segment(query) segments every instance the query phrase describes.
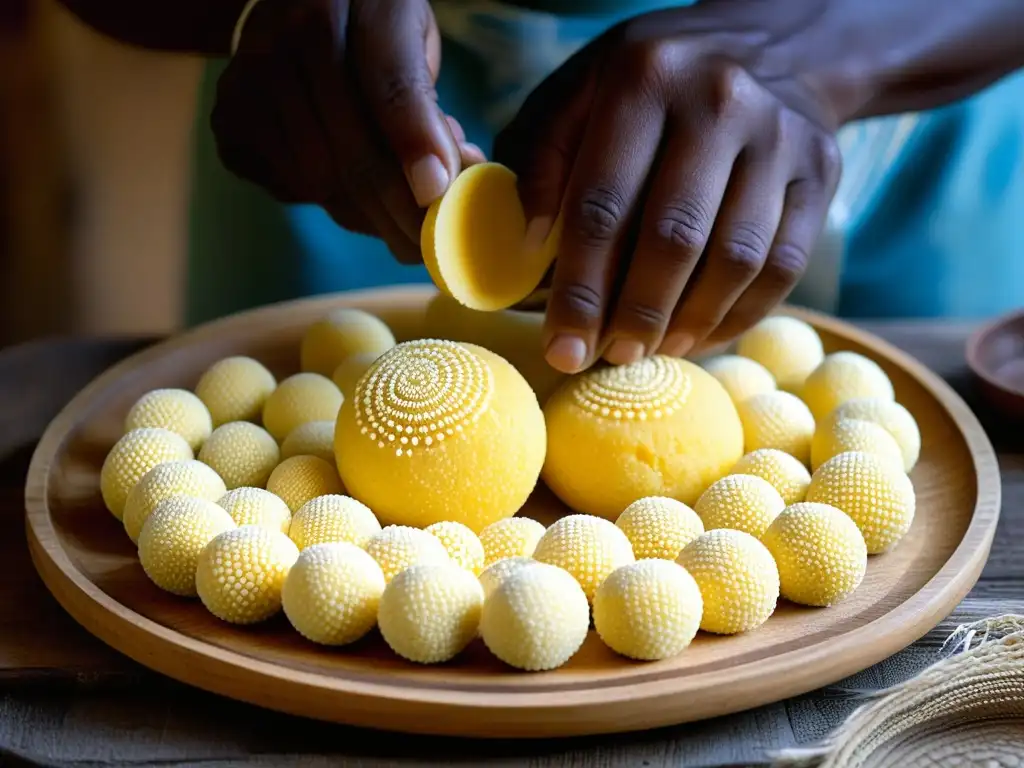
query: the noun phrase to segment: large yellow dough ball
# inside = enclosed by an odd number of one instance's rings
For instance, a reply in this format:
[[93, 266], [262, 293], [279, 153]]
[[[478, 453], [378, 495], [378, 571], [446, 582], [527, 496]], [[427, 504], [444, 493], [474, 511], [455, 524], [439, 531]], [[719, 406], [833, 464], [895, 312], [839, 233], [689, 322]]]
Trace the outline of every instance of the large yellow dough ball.
[[463, 524], [451, 521], [443, 521], [429, 526], [424, 529], [439, 539], [454, 562], [478, 576], [484, 568], [485, 552], [479, 538], [473, 531]]
[[869, 421], [856, 419], [829, 419], [817, 428], [812, 443], [811, 463], [814, 470], [833, 456], [849, 451], [860, 451], [874, 454], [903, 468], [903, 455], [898, 444], [889, 432], [879, 425]]
[[806, 380], [801, 391], [801, 397], [810, 409], [816, 420], [823, 421], [841, 404], [851, 399], [869, 397], [893, 401], [895, 397], [893, 386], [883, 369], [871, 359], [854, 352], [842, 351], [828, 355]]
[[220, 534], [236, 527], [229, 514], [212, 501], [186, 496], [175, 496], [160, 502], [144, 523], [138, 540], [138, 553], [141, 566], [152, 582], [162, 589], [181, 596], [191, 597], [197, 594], [195, 577], [199, 558], [206, 545]]
[[688, 646], [698, 631], [703, 611], [703, 602], [699, 587], [691, 575], [677, 563], [662, 559], [644, 559], [620, 568], [609, 575], [597, 590], [593, 605], [594, 626], [599, 636], [613, 651], [627, 657], [640, 660], [659, 660], [675, 656]]
[[390, 525], [384, 528], [369, 539], [365, 546], [366, 551], [374, 558], [381, 568], [386, 580], [390, 582], [394, 577], [412, 565], [436, 565], [451, 564], [451, 559], [440, 540], [424, 530], [405, 526]]
[[352, 399], [357, 383], [370, 368], [380, 355], [376, 353], [359, 353], [350, 356], [337, 366], [331, 376], [332, 380], [342, 393], [344, 399]]
[[236, 624], [252, 624], [268, 619], [280, 610], [284, 583], [289, 572], [299, 555], [299, 550], [285, 534], [259, 526], [250, 525], [232, 529], [220, 534], [209, 543], [199, 556], [196, 573], [196, 588], [201, 601], [212, 614], [224, 621]]
[[921, 447], [921, 436], [916, 420], [904, 406], [892, 400], [878, 397], [849, 399], [837, 407], [825, 421], [826, 424], [841, 419], [855, 419], [872, 422], [881, 426], [891, 434], [900, 448], [903, 459], [903, 468], [908, 473], [913, 469], [919, 458]]
[[513, 557], [532, 557], [538, 543], [547, 529], [539, 522], [530, 518], [519, 516], [500, 520], [487, 526], [480, 532], [479, 537], [485, 553], [484, 565], [487, 567], [503, 559]]
[[569, 573], [580, 583], [588, 600], [592, 600], [595, 591], [608, 574], [623, 565], [634, 562], [635, 558], [630, 541], [622, 530], [606, 519], [589, 515], [576, 514], [563, 517], [550, 526], [537, 544], [533, 557], [540, 562], [556, 565]]
[[300, 360], [302, 370], [330, 377], [340, 364], [353, 355], [362, 354], [381, 354], [395, 345], [395, 338], [389, 327], [377, 317], [362, 310], [351, 308], [342, 308], [333, 311], [323, 319], [313, 324], [306, 332], [300, 345]]
[[706, 530], [726, 528], [742, 531], [759, 538], [775, 518], [785, 507], [785, 503], [776, 489], [767, 481], [760, 477], [752, 475], [731, 474], [712, 484], [698, 500], [695, 509]]
[[682, 548], [705, 530], [700, 518], [693, 509], [679, 501], [671, 498], [654, 496], [642, 498], [629, 505], [614, 523], [624, 532], [631, 543], [636, 559], [657, 558], [675, 560]]
[[566, 571], [555, 566], [539, 564], [515, 570], [488, 596], [481, 615], [480, 634], [487, 648], [500, 660], [512, 667], [529, 671], [551, 670], [565, 664], [581, 647], [589, 631], [590, 610], [587, 598], [577, 581]]
[[282, 592], [282, 608], [291, 625], [303, 636], [316, 643], [333, 646], [345, 645], [361, 639], [376, 625], [378, 608], [385, 586], [384, 576], [379, 566], [363, 549], [346, 542], [330, 542], [312, 546], [302, 551], [289, 571]]
[[550, 397], [545, 406], [548, 430], [548, 451], [542, 477], [553, 492], [573, 510], [614, 520], [632, 501], [647, 496], [667, 496], [691, 505], [709, 484], [723, 475], [743, 454], [743, 433], [736, 409], [726, 390], [712, 375], [693, 363], [665, 356], [654, 356], [629, 365], [601, 368], [572, 377]]
[[519, 556], [505, 558], [496, 562], [485, 569], [479, 576], [479, 580], [482, 587], [485, 599], [499, 587], [504, 581], [521, 568], [533, 565], [539, 565], [539, 563], [531, 557]]
[[410, 661], [427, 664], [443, 662], [454, 658], [477, 636], [483, 602], [483, 589], [473, 574], [453, 563], [414, 565], [397, 574], [387, 585], [381, 598], [377, 621], [383, 638], [395, 653]]
[[381, 525], [370, 509], [353, 498], [338, 494], [330, 494], [313, 498], [301, 507], [292, 518], [288, 534], [301, 550], [317, 544], [331, 542], [346, 542], [363, 548], [373, 537], [381, 532]]
[[193, 459], [194, 455], [187, 442], [180, 435], [162, 428], [146, 427], [130, 431], [121, 437], [106, 456], [100, 471], [100, 489], [105, 506], [118, 520], [122, 519], [127, 497], [143, 475], [160, 463]]
[[315, 456], [333, 465], [335, 462], [333, 449], [335, 420], [307, 422], [298, 426], [290, 432], [281, 445], [281, 456], [282, 460], [301, 455], [308, 455]]
[[773, 448], [789, 454], [805, 465], [810, 463], [811, 444], [815, 430], [815, 420], [810, 410], [800, 399], [791, 393], [780, 390], [750, 397], [739, 405], [739, 413], [743, 427], [745, 451], [750, 452], [763, 448]]
[[335, 467], [322, 459], [312, 456], [294, 456], [281, 462], [273, 471], [267, 481], [267, 490], [280, 497], [294, 514], [310, 500], [319, 496], [341, 494], [343, 489]]
[[329, 420], [334, 421], [342, 404], [343, 398], [339, 389], [328, 377], [315, 373], [304, 372], [292, 375], [281, 382], [266, 400], [263, 409], [263, 424], [267, 431], [278, 441], [282, 441], [297, 427], [308, 422]]
[[811, 606], [830, 606], [848, 596], [860, 585], [867, 568], [867, 552], [863, 537], [851, 518], [835, 507], [825, 504], [805, 502], [790, 506], [780, 514], [760, 539], [775, 559], [779, 571], [781, 596], [793, 602]]
[[728, 529], [717, 529], [706, 532], [685, 547], [676, 561], [690, 573], [700, 588], [703, 602], [701, 629], [714, 634], [733, 634], [751, 630], [763, 624], [774, 612], [780, 592], [779, 573], [772, 555], [758, 539], [745, 532]]
[[503, 359], [477, 346], [445, 341], [417, 340], [397, 345], [383, 354], [360, 382], [352, 399], [343, 404], [338, 420], [335, 447], [340, 476], [349, 493], [371, 507], [384, 523], [422, 527], [445, 520], [461, 522], [476, 532], [499, 519], [511, 517], [522, 507], [537, 483], [545, 453], [546, 437], [544, 418], [534, 394], [522, 376]]
[[760, 477], [769, 482], [779, 493], [787, 506], [804, 500], [811, 476], [806, 466], [794, 457], [778, 449], [762, 448], [746, 453], [733, 468], [731, 473], [753, 475]]
[[824, 356], [822, 341], [814, 328], [807, 323], [795, 318], [780, 315], [767, 318], [740, 336], [737, 345], [738, 354], [758, 362], [772, 374], [779, 388], [792, 392], [799, 392], [805, 380], [821, 362]]
[[241, 421], [224, 424], [216, 428], [199, 452], [198, 459], [213, 468], [221, 476], [229, 490], [245, 486], [252, 487], [265, 487], [270, 474], [279, 462], [280, 451], [277, 443], [267, 431], [253, 423]]
[[238, 526], [253, 525], [260, 525], [270, 529], [287, 533], [291, 522], [292, 515], [287, 505], [281, 498], [266, 490], [255, 487], [241, 487], [232, 490], [221, 496], [216, 502], [226, 510]]
[[226, 492], [224, 482], [214, 470], [196, 459], [166, 462], [157, 465], [143, 476], [128, 495], [124, 509], [123, 521], [127, 535], [137, 544], [144, 522], [160, 502], [174, 496], [190, 496], [215, 501]]
[[146, 427], [157, 427], [167, 429], [183, 437], [193, 451], [198, 451], [203, 443], [211, 434], [213, 427], [210, 412], [201, 400], [193, 393], [183, 389], [156, 389], [142, 396], [131, 408], [126, 418], [126, 431]]
[[206, 406], [210, 413], [214, 427], [236, 421], [247, 421], [254, 422], [259, 420], [265, 401], [274, 390], [277, 383], [272, 373], [257, 360], [244, 356], [233, 356], [214, 363], [201, 377], [195, 388], [195, 393]]
[[916, 497], [912, 481], [898, 466], [875, 455], [861, 452], [846, 452], [831, 458], [815, 471], [805, 501], [832, 505], [846, 513], [856, 523], [864, 538], [869, 554], [879, 554], [893, 547], [908, 531], [915, 515]]
[[702, 367], [717, 379], [728, 392], [734, 403], [738, 403], [754, 395], [776, 390], [777, 386], [774, 377], [764, 366], [752, 359], [738, 355], [719, 355], [703, 362]]

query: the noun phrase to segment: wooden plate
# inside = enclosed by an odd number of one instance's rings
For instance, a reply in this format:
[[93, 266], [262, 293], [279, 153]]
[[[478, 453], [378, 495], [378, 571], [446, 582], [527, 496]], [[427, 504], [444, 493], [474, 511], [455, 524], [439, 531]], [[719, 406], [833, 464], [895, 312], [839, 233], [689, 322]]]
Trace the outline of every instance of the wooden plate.
[[[192, 387], [205, 367], [227, 354], [250, 354], [264, 361], [280, 376], [296, 370], [298, 342], [305, 327], [336, 305], [357, 306], [382, 315], [401, 339], [416, 337], [431, 288], [405, 287], [275, 305], [215, 322], [132, 356], [101, 376], [78, 395], [49, 426], [36, 451], [27, 482], [28, 536], [33, 559], [45, 583], [70, 614], [95, 635], [142, 664], [191, 685], [277, 710], [344, 723], [413, 732], [486, 737], [545, 737], [634, 730], [701, 719], [762, 705], [826, 685], [876, 663], [922, 636], [956, 606], [980, 575], [997, 523], [1000, 489], [996, 459], [989, 440], [964, 402], [941, 380], [892, 346], [835, 320], [792, 310], [818, 327], [828, 350], [851, 349], [873, 356], [892, 378], [898, 397], [919, 420], [923, 440], [921, 459], [912, 475], [918, 494], [918, 512], [911, 530], [892, 553], [871, 558], [864, 584], [851, 598], [830, 610], [800, 608], [783, 602], [767, 624], [748, 634], [730, 637], [699, 636], [682, 655], [660, 663], [635, 663], [616, 656], [593, 634], [566, 667], [547, 673], [529, 674], [506, 669], [478, 642], [450, 664], [426, 667], [401, 662], [375, 634], [351, 648], [331, 651], [305, 642], [281, 616], [258, 628], [239, 629], [216, 621], [200, 604], [162, 593], [148, 581], [120, 524], [102, 507], [97, 477], [106, 451], [120, 435], [126, 410], [143, 392], [162, 386]], [[541, 488], [525, 513], [544, 518], [565, 511]]]

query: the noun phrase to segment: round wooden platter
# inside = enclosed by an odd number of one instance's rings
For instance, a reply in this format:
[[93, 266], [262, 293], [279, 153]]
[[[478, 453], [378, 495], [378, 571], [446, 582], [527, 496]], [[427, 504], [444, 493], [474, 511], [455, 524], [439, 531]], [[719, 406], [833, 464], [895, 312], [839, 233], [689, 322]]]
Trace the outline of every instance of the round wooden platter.
[[[943, 381], [889, 344], [841, 322], [802, 311], [786, 310], [815, 325], [829, 350], [850, 349], [877, 359], [893, 380], [898, 398], [921, 424], [922, 458], [912, 473], [919, 507], [911, 530], [892, 552], [871, 558], [863, 585], [845, 602], [828, 609], [803, 608], [781, 601], [774, 616], [758, 630], [729, 638], [699, 634], [684, 653], [664, 662], [638, 663], [614, 655], [593, 633], [565, 667], [546, 673], [524, 673], [502, 666], [478, 640], [450, 664], [418, 666], [395, 657], [375, 632], [351, 648], [329, 649], [304, 641], [281, 616], [255, 628], [238, 628], [217, 621], [199, 603], [162, 593], [148, 581], [120, 524], [104, 509], [97, 486], [104, 454], [121, 434], [124, 416], [134, 400], [153, 387], [193, 387], [206, 366], [228, 354], [252, 354], [281, 377], [297, 370], [298, 342], [306, 327], [331, 308], [347, 304], [379, 314], [402, 340], [421, 336], [423, 309], [434, 291], [428, 287], [403, 287], [321, 298], [271, 306], [211, 323], [137, 354], [102, 375], [79, 394], [50, 425], [36, 450], [27, 481], [28, 538], [34, 562], [49, 589], [76, 620], [104, 641], [144, 665], [185, 683], [269, 708], [330, 721], [400, 731], [480, 737], [547, 737], [629, 731], [701, 719], [766, 704], [829, 684], [880, 661], [924, 635], [956, 606], [979, 577], [996, 528], [1001, 493], [994, 449], [969, 408]], [[567, 511], [540, 487], [523, 512], [547, 521]]]

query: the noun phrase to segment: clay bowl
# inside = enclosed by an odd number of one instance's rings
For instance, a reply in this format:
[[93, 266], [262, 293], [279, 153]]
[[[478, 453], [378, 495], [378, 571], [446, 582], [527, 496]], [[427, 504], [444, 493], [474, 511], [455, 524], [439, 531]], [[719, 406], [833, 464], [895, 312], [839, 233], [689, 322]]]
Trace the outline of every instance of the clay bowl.
[[1019, 310], [998, 318], [975, 332], [968, 341], [966, 354], [968, 364], [978, 381], [981, 394], [990, 406], [1001, 414], [1016, 421], [1024, 421], [1024, 310]]

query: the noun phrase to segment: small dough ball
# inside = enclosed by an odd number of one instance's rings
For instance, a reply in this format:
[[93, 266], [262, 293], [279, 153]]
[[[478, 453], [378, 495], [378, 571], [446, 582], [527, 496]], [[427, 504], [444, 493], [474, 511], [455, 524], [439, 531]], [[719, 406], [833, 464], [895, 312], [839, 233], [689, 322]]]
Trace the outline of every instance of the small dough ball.
[[896, 398], [892, 383], [881, 367], [871, 359], [855, 352], [843, 351], [828, 355], [806, 380], [800, 394], [817, 421], [823, 421], [841, 404], [851, 399], [869, 397], [892, 401]]
[[353, 398], [341, 406], [335, 442], [336, 458], [342, 481], [351, 494], [370, 506], [384, 523], [423, 527], [446, 520], [459, 522], [478, 532], [491, 523], [514, 515], [524, 504], [537, 484], [545, 454], [546, 430], [543, 414], [532, 390], [520, 374], [503, 359], [481, 347], [445, 341], [422, 339], [402, 343], [385, 352], [361, 381]]
[[387, 582], [412, 565], [438, 565], [451, 564], [451, 559], [440, 540], [424, 530], [405, 526], [390, 525], [384, 528], [367, 542], [365, 549], [376, 561], [380, 566]]
[[685, 569], [673, 561], [661, 559], [644, 559], [624, 566], [611, 573], [596, 591], [593, 607], [594, 626], [602, 641], [618, 654], [638, 660], [660, 660], [676, 656], [689, 645], [698, 631], [703, 611], [703, 602], [698, 584]]
[[752, 359], [738, 355], [727, 354], [713, 357], [703, 362], [701, 366], [719, 381], [736, 404], [754, 395], [776, 390], [777, 386], [774, 378], [767, 368]]
[[574, 514], [561, 518], [549, 527], [538, 543], [533, 555], [537, 561], [557, 566], [565, 570], [579, 582], [588, 600], [592, 600], [595, 591], [608, 574], [623, 565], [634, 562], [635, 558], [630, 541], [622, 530], [606, 519], [590, 515]]
[[348, 496], [337, 494], [328, 494], [311, 499], [298, 510], [292, 518], [288, 533], [300, 550], [322, 543], [335, 542], [346, 542], [364, 548], [370, 539], [381, 532], [381, 525], [370, 509], [360, 502]]
[[636, 559], [655, 558], [675, 560], [682, 548], [705, 530], [700, 518], [693, 509], [677, 500], [665, 497], [652, 496], [639, 499], [628, 506], [614, 523], [628, 536]]
[[804, 502], [790, 506], [779, 515], [763, 536], [761, 540], [775, 560], [779, 571], [781, 596], [795, 603], [811, 606], [830, 606], [852, 594], [862, 581], [867, 568], [867, 549], [860, 531], [850, 517], [835, 507], [825, 504]]
[[193, 597], [197, 594], [196, 573], [200, 555], [209, 542], [221, 533], [236, 528], [235, 524], [227, 512], [210, 500], [177, 495], [160, 502], [143, 524], [138, 543], [139, 560], [144, 571], [153, 583], [164, 590], [183, 597]]
[[500, 660], [512, 667], [528, 671], [540, 671], [554, 669], [566, 663], [581, 647], [589, 632], [590, 610], [586, 595], [575, 578], [558, 566], [539, 564], [514, 570], [487, 598], [481, 615], [480, 634], [487, 648]]
[[126, 418], [126, 431], [147, 427], [157, 427], [166, 429], [182, 436], [194, 452], [198, 450], [211, 433], [213, 428], [211, 415], [204, 403], [193, 393], [183, 389], [156, 389], [142, 396], [131, 408]]
[[225, 483], [214, 470], [196, 459], [162, 462], [144, 474], [128, 495], [124, 509], [123, 520], [126, 532], [134, 543], [138, 544], [138, 539], [146, 519], [162, 500], [176, 496], [188, 496], [215, 501], [226, 492]]
[[546, 530], [542, 524], [530, 518], [517, 516], [497, 521], [484, 528], [479, 535], [485, 554], [484, 566], [487, 567], [503, 559], [513, 557], [532, 557], [538, 543]]
[[515, 556], [505, 558], [486, 568], [479, 576], [479, 580], [486, 600], [506, 579], [521, 568], [539, 563], [531, 557]]
[[375, 352], [353, 354], [338, 365], [331, 376], [332, 380], [342, 393], [344, 399], [350, 399], [354, 394], [357, 383], [376, 361], [380, 355]]
[[815, 471], [805, 501], [832, 505], [846, 513], [858, 526], [866, 543], [868, 554], [879, 554], [892, 548], [909, 530], [915, 516], [916, 498], [912, 481], [898, 466], [875, 455], [861, 452], [846, 452], [831, 458]]
[[727, 529], [717, 529], [706, 532], [685, 547], [676, 561], [690, 573], [700, 588], [703, 601], [701, 629], [714, 634], [733, 634], [751, 630], [763, 624], [774, 612], [780, 592], [779, 572], [772, 555], [758, 539], [742, 531]]
[[425, 530], [439, 539], [444, 546], [450, 557], [457, 565], [468, 570], [476, 576], [480, 574], [484, 567], [485, 553], [479, 538], [471, 529], [461, 523], [450, 521], [442, 521], [428, 526]]
[[333, 448], [335, 425], [333, 420], [307, 422], [298, 426], [290, 432], [281, 445], [281, 456], [282, 460], [301, 455], [308, 455], [317, 457], [327, 462], [333, 466], [335, 462]]
[[301, 371], [316, 373], [329, 378], [346, 359], [358, 354], [373, 354], [378, 356], [395, 345], [395, 338], [388, 325], [377, 317], [363, 310], [352, 308], [340, 308], [329, 313], [326, 317], [310, 326], [303, 337], [300, 348]]
[[245, 486], [252, 487], [265, 487], [270, 474], [279, 463], [280, 451], [277, 443], [267, 431], [255, 424], [245, 421], [224, 424], [216, 428], [200, 451], [198, 459], [212, 468], [222, 477], [228, 490]]
[[629, 365], [593, 369], [570, 378], [545, 404], [548, 432], [548, 452], [542, 476], [551, 490], [571, 509], [613, 520], [634, 500], [648, 496], [667, 496], [692, 505], [706, 486], [723, 475], [743, 454], [743, 431], [733, 403], [724, 387], [708, 372], [688, 361], [657, 355]]
[[698, 500], [695, 509], [706, 530], [725, 528], [739, 530], [759, 538], [775, 518], [785, 507], [785, 503], [776, 489], [767, 481], [755, 475], [731, 474], [712, 484]]
[[902, 470], [903, 466], [903, 455], [897, 443], [890, 433], [879, 425], [869, 421], [856, 419], [828, 420], [817, 428], [812, 443], [812, 468], [816, 469], [827, 460], [838, 454], [849, 451], [860, 451], [874, 454], [887, 461], [891, 461]]
[[904, 470], [909, 473], [917, 463], [921, 448], [921, 436], [916, 420], [904, 406], [892, 400], [876, 397], [850, 399], [838, 406], [826, 420], [826, 422], [849, 418], [869, 421], [885, 428], [893, 437], [901, 449]]
[[281, 382], [266, 400], [263, 409], [263, 424], [267, 431], [278, 441], [283, 441], [294, 429], [303, 424], [314, 421], [335, 420], [343, 401], [342, 394], [330, 379], [320, 374], [304, 372], [292, 375]]
[[343, 493], [343, 487], [334, 466], [320, 458], [300, 455], [285, 459], [273, 471], [267, 481], [267, 490], [279, 496], [294, 514], [305, 504], [316, 497]]
[[737, 342], [737, 353], [761, 364], [774, 376], [777, 386], [784, 390], [795, 393], [799, 392], [805, 380], [824, 358], [823, 344], [818, 334], [811, 325], [798, 319], [780, 315], [766, 318], [742, 335]]
[[105, 506], [118, 520], [122, 520], [127, 497], [143, 475], [159, 464], [171, 461], [181, 461], [193, 459], [194, 455], [187, 442], [180, 435], [162, 428], [146, 427], [133, 430], [122, 436], [115, 444], [105, 458], [100, 473], [100, 489]]
[[477, 636], [483, 602], [482, 587], [473, 574], [453, 563], [413, 565], [399, 573], [388, 583], [381, 598], [378, 614], [378, 624], [384, 640], [395, 653], [410, 661], [427, 664], [444, 662], [454, 658]]
[[264, 489], [255, 487], [241, 487], [232, 490], [221, 496], [217, 502], [232, 518], [238, 526], [257, 525], [270, 529], [287, 533], [290, 527], [292, 515], [286, 503], [278, 496]]
[[290, 569], [299, 557], [299, 550], [285, 534], [259, 526], [250, 525], [226, 531], [214, 538], [201, 553], [196, 570], [196, 588], [201, 601], [213, 615], [229, 623], [246, 625], [263, 621], [277, 614], [281, 607], [283, 587]]
[[264, 365], [251, 357], [233, 356], [214, 363], [201, 377], [195, 388], [195, 393], [209, 410], [214, 428], [230, 422], [255, 422], [259, 420], [265, 402], [277, 385], [275, 377]]
[[744, 455], [731, 471], [732, 474], [744, 474], [758, 476], [769, 482], [778, 491], [787, 506], [804, 500], [811, 476], [806, 466], [793, 456], [778, 449], [761, 448]]
[[791, 393], [780, 390], [751, 397], [739, 405], [739, 413], [743, 426], [745, 451], [750, 452], [763, 448], [773, 448], [789, 454], [805, 465], [809, 464], [812, 439], [815, 431], [815, 420], [810, 410], [800, 399]]
[[282, 590], [282, 608], [291, 625], [303, 636], [313, 642], [330, 646], [346, 645], [361, 639], [376, 625], [378, 608], [385, 586], [384, 576], [376, 562], [361, 548], [346, 542], [329, 542], [312, 546], [302, 551], [289, 571]]

